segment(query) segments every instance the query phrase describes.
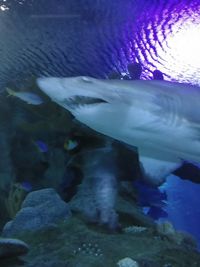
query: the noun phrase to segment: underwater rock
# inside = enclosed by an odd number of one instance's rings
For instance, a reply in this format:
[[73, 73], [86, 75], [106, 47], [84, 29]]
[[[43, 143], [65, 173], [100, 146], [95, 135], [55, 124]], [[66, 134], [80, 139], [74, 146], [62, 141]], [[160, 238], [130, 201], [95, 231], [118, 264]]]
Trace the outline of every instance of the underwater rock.
[[[0, 184], [1, 198], [2, 202], [4, 201], [4, 197], [2, 197], [2, 194], [7, 193], [7, 190], [9, 183], [15, 179], [15, 175], [10, 156], [11, 142], [11, 135], [13, 135], [9, 132], [14, 132], [5, 124], [4, 126], [4, 123], [1, 118], [1, 116], [4, 115], [10, 124], [12, 124], [7, 116], [7, 112], [2, 114], [2, 111], [0, 107], [0, 114], [1, 112], [0, 119], [0, 149], [1, 153], [0, 168]], [[5, 215], [1, 216], [4, 217], [4, 216]], [[0, 105], [2, 104], [1, 102]]]
[[171, 222], [165, 221], [165, 222], [157, 224], [156, 230], [161, 236], [162, 237], [166, 238], [170, 241], [176, 243], [174, 244], [180, 245], [188, 249], [192, 249], [196, 250], [197, 248], [197, 243], [194, 237], [188, 233], [180, 231], [176, 231]]
[[[154, 221], [149, 217], [142, 213], [142, 211], [137, 205], [134, 201], [134, 193], [127, 192], [126, 193], [124, 187], [122, 195], [116, 196], [117, 186], [120, 193], [121, 191], [121, 184], [116, 185], [114, 181], [110, 180], [105, 182], [104, 178], [107, 176], [102, 175], [102, 179], [96, 179], [92, 176], [88, 177], [86, 176], [81, 184], [78, 188], [77, 194], [73, 197], [69, 203], [71, 210], [80, 213], [86, 217], [90, 221], [96, 223], [105, 224], [111, 229], [119, 227], [119, 223], [139, 226], [150, 227], [154, 227], [155, 225]], [[129, 191], [131, 191], [131, 182], [129, 185]], [[107, 219], [107, 223], [102, 223], [106, 221], [104, 220]], [[101, 185], [104, 183], [105, 187]], [[132, 192], [134, 189], [132, 186]]]
[[[119, 181], [124, 179], [131, 180], [131, 177], [127, 177], [127, 173], [118, 170], [119, 166], [117, 159], [119, 150], [121, 152], [122, 149], [118, 147], [106, 147], [88, 151], [83, 154], [83, 174], [84, 178], [81, 185], [78, 188], [77, 194], [73, 197], [69, 203], [71, 210], [78, 212], [85, 216], [90, 222], [98, 223], [104, 225], [113, 230], [119, 229], [120, 226], [118, 220], [118, 211], [125, 217], [130, 219], [128, 223], [140, 226], [153, 226], [153, 221], [143, 214], [136, 204], [136, 193], [131, 183], [129, 182], [127, 187], [124, 188], [124, 183], [120, 184]], [[118, 197], [118, 190], [121, 195], [122, 196]], [[120, 165], [120, 170], [125, 167]]]
[[29, 252], [29, 246], [24, 242], [18, 239], [4, 238], [0, 238], [0, 259], [3, 258], [15, 257], [23, 255]]
[[2, 234], [3, 236], [8, 237], [27, 230], [30, 231], [36, 231], [42, 228], [48, 228], [54, 226], [55, 228], [55, 224], [61, 220], [67, 219], [71, 214], [69, 207], [59, 196], [53, 188], [47, 188], [29, 193], [22, 204], [22, 209], [18, 212], [13, 220], [7, 223], [4, 227]]
[[116, 204], [116, 210], [120, 216], [120, 222], [126, 221], [125, 227], [126, 226], [128, 221], [128, 226], [133, 226], [131, 225], [140, 226], [154, 228], [155, 224], [152, 218], [143, 213], [142, 209], [138, 205], [136, 197], [136, 192], [132, 182], [124, 181], [120, 183], [119, 184], [119, 190], [118, 188], [119, 194]]
[[103, 170], [98, 173], [102, 173], [102, 176], [98, 176], [94, 177], [94, 191], [95, 199], [97, 210], [99, 213], [99, 220], [101, 224], [108, 225], [110, 229], [116, 229], [118, 226], [118, 216], [114, 208], [115, 208], [117, 189], [117, 184], [116, 179], [114, 175], [108, 172], [104, 172]]
[[[118, 209], [121, 214], [125, 214], [126, 219], [129, 218], [129, 223], [138, 225], [139, 226], [148, 226], [153, 224], [152, 221], [139, 210], [136, 203], [137, 199], [137, 193], [133, 186], [132, 181], [140, 176], [139, 162], [136, 152], [132, 150], [127, 146], [112, 140], [106, 140], [106, 146], [94, 149], [82, 150], [81, 153], [76, 154], [82, 157], [77, 162], [78, 156], [75, 157], [74, 163], [81, 167], [82, 174], [84, 178], [81, 185], [77, 186], [76, 189], [77, 193], [71, 198], [69, 203], [70, 207], [73, 211], [78, 212], [85, 216], [90, 222], [98, 223], [104, 225], [113, 230], [119, 229], [120, 226], [118, 222]], [[118, 194], [122, 195], [119, 199]]]
[[131, 225], [140, 226], [154, 228], [155, 224], [153, 220], [142, 212], [141, 208], [138, 207], [137, 204], [132, 201], [127, 196], [127, 199], [123, 196], [120, 195], [117, 199], [116, 208], [116, 210], [119, 215], [120, 222], [123, 223], [123, 220], [126, 224]]
[[57, 188], [58, 184], [60, 184], [62, 180], [65, 173], [66, 167], [66, 162], [67, 158], [63, 149], [57, 148], [51, 148], [51, 153], [49, 153], [48, 160], [49, 167], [48, 168], [45, 173], [44, 177], [48, 182], [48, 186], [55, 188]]
[[[105, 175], [102, 180], [95, 177], [87, 177], [79, 187], [77, 194], [75, 195], [69, 203], [71, 210], [83, 214], [90, 222], [99, 223], [105, 225], [109, 228], [113, 230], [118, 227], [118, 216], [114, 208], [115, 204], [115, 188], [111, 185], [113, 181], [111, 180], [106, 181]], [[104, 184], [106, 186], [101, 186]], [[96, 184], [96, 189], [95, 187]]]
[[114, 161], [115, 156], [113, 150], [109, 148], [101, 148], [92, 151], [88, 151], [88, 152], [84, 154], [84, 158], [85, 162], [83, 167], [84, 179], [81, 185], [80, 185], [77, 193], [72, 199], [69, 203], [72, 210], [82, 213], [89, 221], [99, 223], [108, 226], [109, 229], [115, 230], [118, 226], [118, 216], [115, 210], [115, 206], [117, 193], [117, 186], [115, 160]]
[[117, 266], [122, 267], [139, 267], [138, 263], [130, 258], [126, 257], [127, 258], [121, 259], [122, 260], [118, 261]]

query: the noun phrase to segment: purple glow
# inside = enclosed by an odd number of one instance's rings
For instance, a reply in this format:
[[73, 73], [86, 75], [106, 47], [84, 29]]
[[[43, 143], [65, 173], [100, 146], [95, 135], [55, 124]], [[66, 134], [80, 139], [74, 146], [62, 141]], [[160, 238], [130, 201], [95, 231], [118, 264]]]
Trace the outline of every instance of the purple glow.
[[156, 69], [158, 69], [164, 73], [166, 80], [172, 80], [182, 82], [187, 82], [200, 85], [200, 7], [200, 3], [196, 2], [186, 5], [182, 2], [172, 5], [171, 0], [168, 7], [166, 8], [161, 7], [145, 10], [146, 13], [141, 14], [137, 21], [137, 30], [136, 37], [133, 41], [135, 50], [132, 50], [133, 56], [135, 53], [136, 59], [142, 64], [145, 71], [142, 78], [147, 79], [152, 77], [152, 72]]
[[[162, 65], [158, 64], [157, 68], [164, 72], [168, 69], [169, 73], [174, 79], [181, 80], [184, 73], [187, 72], [187, 75], [190, 76], [196, 72], [200, 72], [200, 37], [199, 39], [200, 33], [200, 18], [199, 21], [194, 23], [191, 19], [185, 20], [181, 26], [179, 22], [173, 26], [173, 32], [169, 33], [164, 43], [163, 49], [158, 45], [156, 45], [156, 50], [163, 62], [166, 62]], [[197, 80], [193, 82], [200, 84], [199, 77]]]

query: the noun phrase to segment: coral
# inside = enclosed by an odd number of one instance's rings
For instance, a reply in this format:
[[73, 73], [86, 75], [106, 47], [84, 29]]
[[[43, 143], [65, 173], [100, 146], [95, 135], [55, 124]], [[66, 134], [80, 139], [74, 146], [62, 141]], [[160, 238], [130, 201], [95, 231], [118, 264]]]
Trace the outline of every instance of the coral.
[[22, 186], [18, 183], [13, 183], [11, 186], [7, 199], [5, 199], [5, 204], [8, 214], [10, 218], [14, 218], [16, 214], [20, 209], [23, 201], [25, 198], [27, 194], [27, 191], [21, 187]]
[[173, 223], [168, 222], [170, 221], [165, 221], [165, 222], [157, 224], [157, 230], [159, 234], [168, 236], [170, 235], [174, 235], [176, 231], [175, 230], [172, 224]]
[[176, 231], [173, 226], [170, 222], [166, 221], [166, 222], [157, 225], [157, 230], [160, 235], [165, 237], [171, 241], [172, 241], [178, 245], [182, 245], [187, 247], [193, 249], [197, 247], [197, 245], [196, 241], [193, 236], [192, 237], [189, 233], [178, 231]]
[[130, 234], [139, 233], [147, 230], [147, 228], [146, 227], [136, 226], [128, 226], [130, 227], [126, 227], [122, 230], [126, 233], [132, 233]]
[[73, 253], [76, 254], [80, 253], [82, 254], [96, 256], [96, 257], [101, 256], [103, 255], [102, 251], [99, 247], [97, 243], [83, 243], [77, 248], [79, 249], [74, 250]]
[[130, 258], [126, 257], [127, 258], [122, 259], [119, 261], [118, 261], [117, 265], [120, 267], [139, 267], [139, 264], [135, 261]]

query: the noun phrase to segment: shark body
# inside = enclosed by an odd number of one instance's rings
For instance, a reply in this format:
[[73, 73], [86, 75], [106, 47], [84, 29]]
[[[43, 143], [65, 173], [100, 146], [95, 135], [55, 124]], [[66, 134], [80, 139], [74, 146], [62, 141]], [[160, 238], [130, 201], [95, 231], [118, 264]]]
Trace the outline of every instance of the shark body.
[[93, 78], [80, 76], [82, 77], [62, 78], [51, 77], [47, 78], [39, 78], [37, 82], [40, 88], [54, 101], [72, 113], [76, 119], [93, 129], [103, 134], [133, 146], [137, 147], [141, 164], [145, 175], [155, 180], [162, 180], [181, 165], [183, 160], [187, 160], [193, 162], [200, 162], [200, 87], [189, 85], [164, 81], [148, 80], [137, 80], [133, 81], [127, 80], [101, 80]]

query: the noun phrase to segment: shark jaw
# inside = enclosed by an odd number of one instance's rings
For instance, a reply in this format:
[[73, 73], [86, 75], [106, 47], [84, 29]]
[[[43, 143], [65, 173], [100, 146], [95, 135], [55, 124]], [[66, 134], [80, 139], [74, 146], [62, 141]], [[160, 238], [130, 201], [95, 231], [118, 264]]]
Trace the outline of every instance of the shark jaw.
[[[55, 102], [67, 109], [74, 114], [75, 112], [78, 116], [78, 114], [82, 108], [82, 112], [86, 107], [93, 107], [98, 104], [107, 103], [106, 99], [101, 98], [101, 95], [96, 93], [92, 93], [92, 91], [89, 95], [87, 91], [87, 86], [90, 86], [92, 83], [92, 78], [85, 77], [71, 78], [71, 86], [70, 86], [72, 90], [66, 90], [67, 82], [69, 82], [65, 79], [61, 79], [52, 77], [53, 78], [41, 78], [37, 79], [37, 82], [40, 88]], [[86, 88], [84, 90], [84, 86], [80, 86], [81, 84], [82, 83], [84, 84]], [[73, 88], [77, 88], [76, 89], [73, 93]]]
[[100, 80], [88, 77], [58, 78], [51, 77], [49, 78], [39, 78], [37, 81], [39, 87], [54, 101], [72, 113], [77, 119], [91, 128], [101, 133], [138, 148], [140, 161], [144, 170], [145, 175], [153, 179], [159, 180], [164, 178], [179, 167], [183, 159], [198, 162], [200, 162], [200, 90], [198, 87], [162, 81], [146, 81]]

